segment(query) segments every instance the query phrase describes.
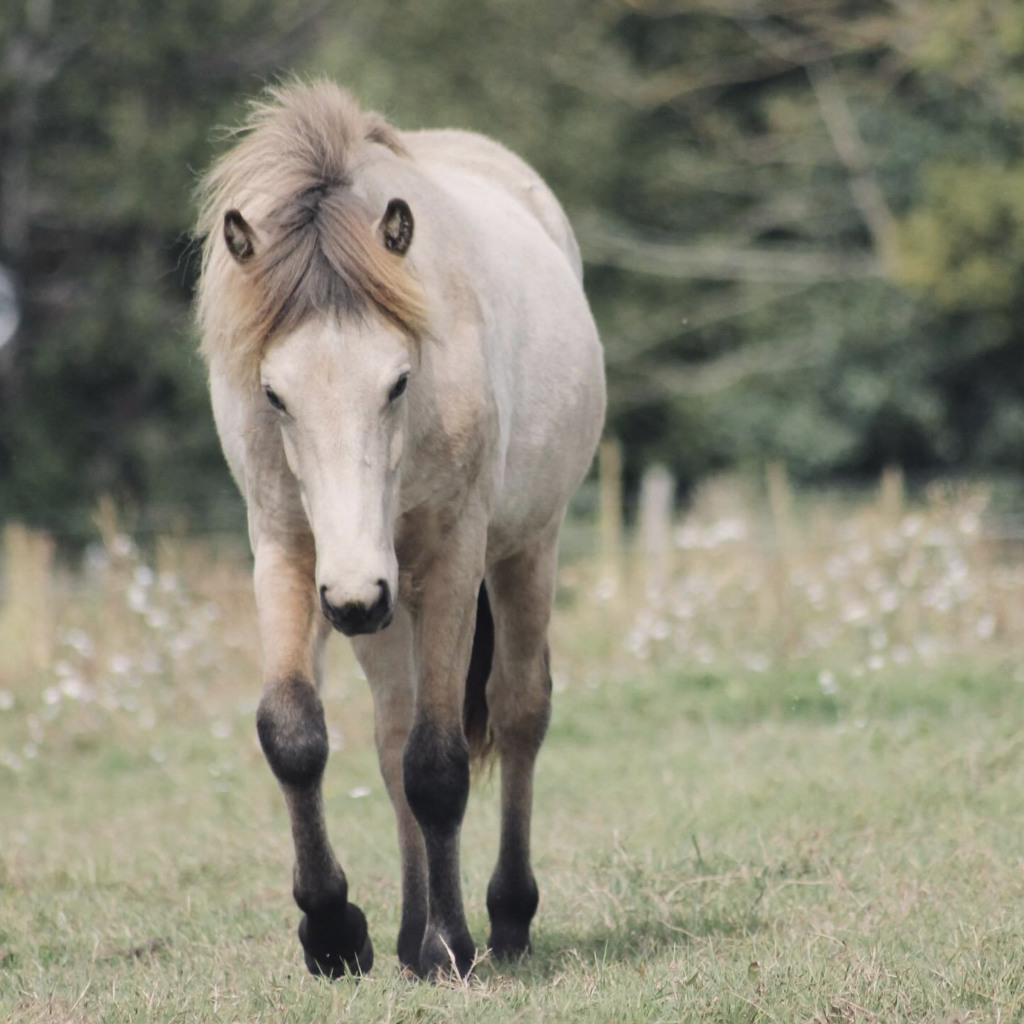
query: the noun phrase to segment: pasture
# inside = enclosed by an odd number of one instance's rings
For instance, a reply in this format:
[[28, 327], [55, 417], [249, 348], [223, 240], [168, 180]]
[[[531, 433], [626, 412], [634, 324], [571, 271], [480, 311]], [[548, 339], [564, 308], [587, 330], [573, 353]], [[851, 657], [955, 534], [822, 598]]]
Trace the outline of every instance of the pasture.
[[[232, 548], [172, 539], [138, 547], [106, 511], [98, 518], [105, 543], [71, 574], [54, 565], [48, 540], [9, 530], [0, 625], [0, 1019], [25, 1024], [44, 1022], [639, 1021], [1004, 1021], [1024, 1019], [1024, 555], [979, 489], [938, 489], [908, 508], [895, 487], [854, 504], [796, 500], [776, 481], [768, 507], [733, 486], [709, 485], [658, 558], [570, 557], [563, 563], [553, 638], [554, 719], [538, 765], [534, 845], [541, 900], [530, 961], [500, 970], [483, 961], [467, 983], [431, 986], [400, 977], [393, 952], [399, 911], [399, 871], [392, 813], [375, 763], [370, 696], [342, 639], [331, 642], [324, 696], [332, 749], [324, 788], [330, 831], [356, 900], [366, 911], [379, 958], [369, 978], [329, 983], [307, 976], [294, 935], [298, 915], [288, 888], [292, 849], [283, 800], [255, 740], [259, 656], [246, 557]], [[464, 830], [464, 881], [470, 926], [478, 943], [486, 936], [485, 887], [496, 851], [497, 785], [476, 779]]]

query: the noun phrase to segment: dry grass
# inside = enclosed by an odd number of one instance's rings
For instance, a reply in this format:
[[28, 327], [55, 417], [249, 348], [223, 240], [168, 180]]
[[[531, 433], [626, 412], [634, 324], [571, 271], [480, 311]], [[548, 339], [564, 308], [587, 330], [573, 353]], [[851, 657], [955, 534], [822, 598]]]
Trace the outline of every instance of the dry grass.
[[[55, 567], [46, 540], [12, 533], [0, 621], [9, 645], [0, 671], [0, 1018], [15, 1021], [551, 1021], [986, 1021], [1024, 1018], [1024, 813], [1022, 552], [993, 536], [981, 491], [937, 491], [909, 510], [891, 495], [850, 507], [778, 496], [768, 510], [720, 483], [703, 494], [654, 569], [632, 559], [610, 576], [607, 564], [580, 561], [564, 569], [555, 637], [556, 710], [537, 785], [536, 851], [542, 901], [532, 961], [500, 972], [485, 962], [471, 983], [437, 988], [404, 982], [393, 965], [399, 886], [391, 813], [373, 760], [370, 698], [343, 643], [333, 644], [325, 699], [334, 751], [326, 790], [332, 833], [378, 946], [375, 974], [360, 983], [327, 984], [305, 976], [294, 935], [289, 839], [283, 807], [253, 736], [258, 653], [244, 552], [171, 541], [143, 554], [106, 513], [101, 544], [73, 574]], [[477, 785], [464, 833], [465, 883], [474, 935], [486, 934], [482, 896], [496, 847], [496, 786]], [[32, 655], [20, 651], [18, 623], [32, 622]], [[26, 616], [26, 595], [46, 595], [42, 611]]]
[[769, 475], [771, 501], [762, 504], [731, 480], [712, 481], [697, 494], [691, 513], [671, 530], [672, 543], [663, 550], [628, 560], [626, 573], [603, 571], [588, 563], [563, 572], [563, 582], [586, 588], [592, 605], [608, 604], [613, 619], [628, 609], [631, 629], [615, 634], [615, 648], [655, 666], [762, 672], [813, 664], [823, 671], [826, 690], [838, 674], [854, 680], [887, 667], [937, 667], [949, 661], [1024, 652], [1024, 530], [991, 512], [989, 489], [979, 486], [933, 485], [914, 507], [905, 507], [900, 486], [887, 476], [880, 494], [857, 502], [792, 497], [783, 479]]

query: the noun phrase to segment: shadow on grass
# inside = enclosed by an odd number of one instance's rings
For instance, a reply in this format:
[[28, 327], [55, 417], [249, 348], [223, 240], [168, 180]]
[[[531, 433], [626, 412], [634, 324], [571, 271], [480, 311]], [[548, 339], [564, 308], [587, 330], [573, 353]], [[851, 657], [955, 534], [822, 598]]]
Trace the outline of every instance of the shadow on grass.
[[657, 959], [680, 947], [709, 938], [745, 938], [763, 929], [764, 923], [752, 905], [748, 910], [731, 913], [707, 913], [697, 917], [683, 908], [666, 918], [625, 917], [618, 925], [603, 924], [581, 931], [564, 928], [545, 928], [541, 922], [535, 935], [531, 955], [517, 964], [494, 964], [492, 969], [503, 976], [529, 981], [545, 982], [567, 968], [591, 965], [606, 967], [614, 964], [637, 965]]

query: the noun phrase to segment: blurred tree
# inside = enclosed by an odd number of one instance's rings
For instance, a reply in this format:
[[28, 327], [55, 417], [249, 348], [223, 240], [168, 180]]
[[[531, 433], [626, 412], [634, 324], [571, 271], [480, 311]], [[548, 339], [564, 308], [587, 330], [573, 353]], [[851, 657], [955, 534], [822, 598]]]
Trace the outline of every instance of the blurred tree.
[[628, 142], [621, 146], [619, 201], [605, 204], [600, 218], [583, 222], [584, 248], [590, 262], [608, 270], [598, 278], [614, 298], [604, 317], [613, 387], [612, 418], [635, 461], [670, 458], [685, 481], [715, 466], [782, 457], [804, 478], [873, 472], [889, 460], [920, 469], [1024, 467], [1024, 363], [1016, 304], [1024, 273], [1019, 141], [1006, 127], [1019, 119], [1024, 98], [1024, 8], [997, 0], [863, 0], [810, 4], [797, 0], [648, 0], [625, 7], [606, 34], [629, 58], [603, 62], [609, 73], [588, 78], [585, 65], [565, 53], [560, 74], [580, 88], [630, 105]]
[[75, 529], [95, 496], [105, 491], [140, 504], [210, 509], [228, 489], [210, 420], [203, 371], [188, 337], [193, 170], [208, 162], [211, 126], [236, 118], [240, 96], [258, 89], [261, 77], [294, 63], [308, 49], [327, 4], [302, 0], [188, 0], [170, 5], [140, 0], [19, 0], [0, 10], [0, 257], [21, 284], [22, 327], [0, 353], [0, 517], [13, 514], [61, 529]]
[[326, 72], [404, 127], [452, 125], [487, 131], [521, 153], [547, 177], [570, 211], [587, 259], [587, 286], [607, 345], [611, 427], [623, 440], [631, 473], [652, 457], [669, 463], [685, 484], [716, 468], [782, 458], [804, 479], [874, 472], [891, 460], [919, 470], [1020, 467], [1024, 461], [1024, 369], [1019, 292], [1024, 270], [1024, 157], [1015, 126], [1024, 112], [1024, 7], [999, 0], [572, 0], [352, 0], [343, 7], [292, 0], [190, 0], [170, 7], [137, 0], [20, 0], [0, 12], [0, 262], [15, 272], [23, 295], [23, 327], [0, 354], [0, 512], [54, 523], [105, 489], [154, 507], [176, 503], [207, 519], [229, 491], [207, 408], [202, 369], [187, 336], [191, 175], [211, 159], [210, 126], [236, 120], [238, 100], [280, 69]]
[[[356, 35], [329, 31], [313, 65], [330, 73], [342, 67], [375, 103], [406, 126], [452, 122], [496, 134], [540, 168], [569, 207], [588, 262], [588, 288], [605, 337], [611, 390], [610, 422], [624, 441], [632, 473], [652, 457], [670, 463], [685, 483], [722, 466], [782, 458], [805, 479], [874, 472], [888, 460], [921, 470], [1021, 464], [1015, 380], [995, 368], [1013, 356], [1016, 334], [998, 335], [994, 318], [1011, 303], [1022, 268], [999, 241], [1011, 207], [1012, 148], [1004, 120], [1023, 95], [1015, 72], [1024, 45], [1017, 7], [993, 0], [965, 6], [955, 0], [835, 0], [823, 5], [794, 0], [641, 0], [545, 5], [529, 0], [380, 5]], [[962, 198], [959, 219], [939, 208], [942, 176]], [[944, 169], [954, 153], [967, 157], [955, 166], [977, 186], [960, 190]], [[973, 295], [971, 310], [955, 310], [939, 295], [948, 289]], [[1000, 412], [983, 409], [996, 387]], [[985, 311], [976, 304], [991, 289]]]

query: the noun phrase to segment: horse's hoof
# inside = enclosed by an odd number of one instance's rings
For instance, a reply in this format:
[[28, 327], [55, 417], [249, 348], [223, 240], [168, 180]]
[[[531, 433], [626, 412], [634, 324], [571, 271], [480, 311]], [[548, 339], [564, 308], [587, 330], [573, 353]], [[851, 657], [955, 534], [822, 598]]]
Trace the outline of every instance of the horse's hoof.
[[466, 979], [475, 961], [476, 951], [471, 936], [466, 932], [452, 938], [447, 937], [436, 931], [427, 933], [421, 948], [419, 960], [420, 976], [433, 980], [455, 976]]
[[506, 925], [504, 926], [493, 926], [488, 945], [493, 959], [497, 962], [507, 963], [517, 961], [528, 955], [532, 949], [529, 936], [529, 925], [524, 927], [517, 925]]
[[491, 924], [491, 933], [488, 945], [495, 961], [508, 962], [520, 959], [530, 952], [530, 926], [539, 904], [539, 891], [534, 877], [528, 866], [497, 872], [487, 887], [487, 906]]
[[365, 917], [360, 908], [352, 903], [347, 903], [340, 917], [312, 918], [304, 914], [298, 927], [298, 935], [303, 947], [305, 963], [311, 974], [334, 980], [347, 974], [359, 976], [368, 973], [372, 966], [374, 957]]
[[409, 976], [416, 977], [421, 976], [420, 963], [420, 954], [423, 941], [424, 929], [421, 923], [420, 927], [404, 928], [399, 933], [397, 944], [397, 954], [400, 966], [403, 972]]

